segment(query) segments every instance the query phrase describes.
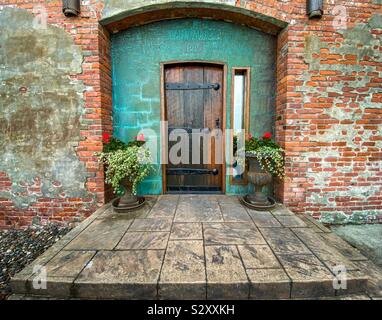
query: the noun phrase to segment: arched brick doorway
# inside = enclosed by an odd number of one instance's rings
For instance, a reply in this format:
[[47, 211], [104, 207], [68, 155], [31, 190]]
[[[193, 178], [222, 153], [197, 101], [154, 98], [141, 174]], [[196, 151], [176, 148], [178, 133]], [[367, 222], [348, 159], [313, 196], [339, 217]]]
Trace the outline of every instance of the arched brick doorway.
[[[275, 131], [278, 141], [282, 144], [283, 140], [282, 133], [282, 114], [285, 101], [283, 97], [286, 91], [282, 84], [283, 71], [286, 67], [286, 58], [282, 55], [281, 48], [283, 44], [282, 30], [287, 26], [286, 22], [258, 13], [251, 11], [229, 4], [222, 4], [221, 1], [207, 1], [203, 3], [198, 3], [191, 1], [186, 2], [170, 1], [153, 1], [146, 5], [139, 5], [138, 1], [130, 4], [123, 8], [117, 8], [106, 5], [102, 19], [100, 20], [102, 37], [100, 43], [100, 51], [106, 53], [101, 57], [103, 90], [102, 99], [104, 118], [104, 129], [109, 132], [113, 131], [112, 112], [112, 91], [110, 47], [110, 35], [139, 26], [160, 21], [177, 19], [192, 18], [228, 21], [232, 23], [246, 26], [277, 37], [277, 57], [275, 60], [277, 72], [276, 81], [276, 106]], [[283, 198], [283, 185], [279, 184], [276, 189], [276, 195], [282, 202]]]

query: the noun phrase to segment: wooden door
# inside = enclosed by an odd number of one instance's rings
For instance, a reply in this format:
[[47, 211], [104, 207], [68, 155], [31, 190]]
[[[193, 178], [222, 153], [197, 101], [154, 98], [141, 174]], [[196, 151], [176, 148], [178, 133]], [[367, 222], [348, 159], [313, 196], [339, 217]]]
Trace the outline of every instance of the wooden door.
[[[178, 141], [168, 141], [168, 164], [166, 168], [166, 189], [170, 192], [217, 192], [222, 191], [223, 167], [223, 133], [213, 129], [222, 129], [223, 121], [223, 67], [214, 65], [188, 64], [174, 65], [165, 67], [165, 87], [166, 119], [168, 123], [168, 131], [169, 139], [172, 132], [178, 135]], [[174, 163], [171, 158], [171, 149], [174, 145], [179, 144], [180, 135], [185, 143], [182, 150], [189, 149], [188, 157], [181, 156], [182, 151], [178, 151], [177, 156], [182, 159], [180, 163]], [[189, 161], [184, 161], [187, 157]]]

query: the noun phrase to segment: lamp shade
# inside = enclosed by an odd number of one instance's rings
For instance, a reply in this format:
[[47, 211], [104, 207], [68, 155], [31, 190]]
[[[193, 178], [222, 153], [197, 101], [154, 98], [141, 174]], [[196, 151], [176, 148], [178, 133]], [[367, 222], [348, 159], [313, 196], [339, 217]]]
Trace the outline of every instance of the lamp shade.
[[311, 18], [321, 18], [323, 14], [323, 0], [307, 0], [307, 14], [311, 20]]
[[78, 16], [80, 12], [80, 0], [63, 0], [63, 11], [64, 15], [68, 17], [73, 16]]

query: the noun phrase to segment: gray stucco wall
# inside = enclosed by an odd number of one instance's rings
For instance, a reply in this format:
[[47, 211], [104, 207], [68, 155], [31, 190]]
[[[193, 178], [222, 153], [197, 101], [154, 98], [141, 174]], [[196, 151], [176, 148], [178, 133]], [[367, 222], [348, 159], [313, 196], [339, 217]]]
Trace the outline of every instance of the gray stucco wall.
[[[9, 189], [3, 188], [0, 192], [0, 197], [8, 198], [19, 208], [27, 207], [41, 197], [53, 198], [60, 197], [91, 197], [87, 191], [85, 185], [87, 174], [85, 167], [76, 154], [75, 149], [80, 139], [81, 118], [84, 111], [83, 91], [86, 89], [83, 83], [70, 77], [71, 74], [81, 73], [83, 56], [80, 48], [74, 44], [72, 37], [62, 29], [49, 25], [44, 26], [30, 13], [24, 10], [5, 7], [0, 13], [0, 98], [1, 102], [0, 115], [0, 171], [5, 172], [13, 183]], [[37, 180], [39, 186], [34, 191], [29, 189]]]

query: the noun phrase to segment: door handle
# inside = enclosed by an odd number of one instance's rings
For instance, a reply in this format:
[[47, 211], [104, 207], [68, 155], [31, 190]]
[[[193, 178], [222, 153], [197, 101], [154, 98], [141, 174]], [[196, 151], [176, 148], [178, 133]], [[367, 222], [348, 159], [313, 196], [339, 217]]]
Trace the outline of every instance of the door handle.
[[215, 120], [216, 128], [220, 129], [220, 118], [218, 118]]

